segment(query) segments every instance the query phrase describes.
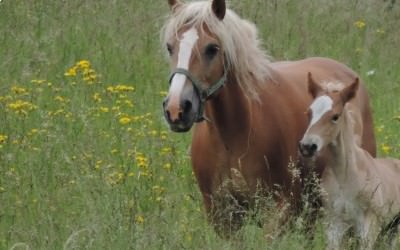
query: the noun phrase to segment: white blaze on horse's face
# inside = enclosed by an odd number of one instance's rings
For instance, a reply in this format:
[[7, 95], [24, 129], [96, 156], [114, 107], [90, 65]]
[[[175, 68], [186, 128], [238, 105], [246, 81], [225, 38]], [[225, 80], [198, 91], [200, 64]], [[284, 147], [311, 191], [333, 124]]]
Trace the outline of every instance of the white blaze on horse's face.
[[310, 106], [310, 110], [312, 117], [309, 126], [300, 143], [300, 151], [303, 156], [310, 157], [314, 156], [315, 153], [321, 150], [324, 145], [324, 140], [321, 136], [321, 129], [315, 129], [314, 127], [321, 119], [325, 114], [333, 109], [333, 100], [328, 96], [324, 95], [317, 98], [315, 100]]
[[312, 119], [310, 123], [309, 128], [319, 121], [324, 114], [329, 111], [332, 110], [333, 104], [333, 100], [328, 96], [324, 95], [317, 98], [315, 100], [310, 107], [310, 109], [312, 112]]
[[[198, 39], [199, 39], [198, 32], [195, 28], [191, 28], [183, 33], [181, 41], [180, 39], [179, 47], [177, 68], [181, 68], [189, 70], [189, 65], [192, 54], [193, 49]], [[170, 101], [174, 102], [174, 100], [179, 102], [180, 96], [183, 90], [186, 80], [186, 76], [182, 74], [175, 74], [171, 82], [170, 91], [169, 89]]]

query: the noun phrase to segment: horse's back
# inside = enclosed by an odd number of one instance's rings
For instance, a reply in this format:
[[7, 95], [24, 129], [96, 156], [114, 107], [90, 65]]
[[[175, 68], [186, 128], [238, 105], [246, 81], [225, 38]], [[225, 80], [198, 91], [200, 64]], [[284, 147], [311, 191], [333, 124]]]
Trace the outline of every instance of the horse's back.
[[299, 81], [299, 79], [303, 79], [307, 84], [307, 75], [310, 71], [317, 82], [341, 80], [345, 83], [353, 81], [357, 75], [356, 73], [344, 64], [329, 58], [317, 57], [311, 57], [302, 60], [294, 61], [281, 61], [275, 62], [270, 64], [271, 68], [280, 73], [284, 75], [288, 78]]

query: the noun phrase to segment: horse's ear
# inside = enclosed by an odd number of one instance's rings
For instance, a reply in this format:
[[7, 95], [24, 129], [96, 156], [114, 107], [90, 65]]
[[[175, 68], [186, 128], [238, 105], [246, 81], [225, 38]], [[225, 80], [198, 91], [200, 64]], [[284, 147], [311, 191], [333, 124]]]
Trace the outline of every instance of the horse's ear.
[[311, 72], [308, 72], [308, 90], [312, 97], [315, 98], [317, 97], [319, 93], [323, 92], [323, 90], [319, 84], [315, 82], [315, 81], [312, 76]]
[[214, 13], [217, 17], [218, 19], [223, 20], [225, 16], [226, 12], [226, 5], [225, 0], [213, 0], [212, 5], [212, 9]]
[[168, 5], [169, 3], [170, 9], [173, 11], [171, 12], [175, 12], [180, 5], [182, 4], [181, 1], [177, 0], [168, 0]]
[[343, 100], [344, 103], [346, 103], [352, 99], [356, 96], [359, 85], [359, 78], [357, 77], [352, 84], [348, 86], [341, 91], [341, 96]]

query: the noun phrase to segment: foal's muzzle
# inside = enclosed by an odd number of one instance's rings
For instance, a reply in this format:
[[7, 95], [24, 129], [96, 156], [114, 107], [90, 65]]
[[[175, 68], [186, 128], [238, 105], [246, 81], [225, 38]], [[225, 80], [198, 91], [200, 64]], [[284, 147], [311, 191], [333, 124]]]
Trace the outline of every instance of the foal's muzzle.
[[299, 150], [302, 156], [306, 158], [310, 158], [316, 155], [317, 150], [318, 148], [317, 144], [313, 143], [307, 143], [299, 142]]

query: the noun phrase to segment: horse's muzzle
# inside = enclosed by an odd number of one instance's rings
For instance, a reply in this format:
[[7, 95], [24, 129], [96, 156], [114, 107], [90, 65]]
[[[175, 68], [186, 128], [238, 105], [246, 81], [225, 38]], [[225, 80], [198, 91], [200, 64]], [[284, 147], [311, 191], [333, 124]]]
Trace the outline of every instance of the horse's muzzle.
[[300, 154], [304, 157], [306, 158], [310, 158], [316, 155], [317, 149], [318, 148], [317, 144], [313, 143], [305, 143], [299, 142], [299, 146], [298, 144]]
[[168, 96], [163, 102], [163, 106], [164, 116], [169, 125], [171, 130], [175, 132], [186, 132], [190, 130], [194, 123], [195, 119], [195, 112], [193, 112], [193, 106], [191, 100], [181, 100], [179, 107], [169, 105], [169, 101]]

